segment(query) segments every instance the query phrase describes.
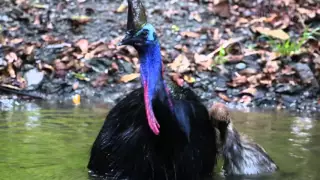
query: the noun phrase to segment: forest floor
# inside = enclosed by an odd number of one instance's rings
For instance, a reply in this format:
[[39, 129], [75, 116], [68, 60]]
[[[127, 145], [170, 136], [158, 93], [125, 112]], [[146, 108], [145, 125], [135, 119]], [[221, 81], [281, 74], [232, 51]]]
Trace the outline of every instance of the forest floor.
[[[168, 74], [178, 85], [191, 87], [207, 105], [217, 101], [237, 106], [279, 109], [286, 108], [306, 112], [320, 111], [319, 81], [320, 77], [320, 2], [316, 0], [306, 0], [302, 1], [288, 0], [260, 1], [258, 0], [234, 1], [230, 4], [226, 1], [213, 0], [201, 1], [174, 0], [164, 1], [144, 0], [149, 22], [155, 26], [161, 43], [163, 60]], [[127, 10], [122, 1], [100, 0], [40, 0], [36, 1], [20, 0], [5, 0], [0, 2], [0, 105], [10, 99], [37, 99], [77, 101], [74, 97], [80, 97], [85, 100], [114, 103], [135, 88], [139, 87], [139, 64], [136, 51], [131, 47], [116, 46], [125, 33]]]

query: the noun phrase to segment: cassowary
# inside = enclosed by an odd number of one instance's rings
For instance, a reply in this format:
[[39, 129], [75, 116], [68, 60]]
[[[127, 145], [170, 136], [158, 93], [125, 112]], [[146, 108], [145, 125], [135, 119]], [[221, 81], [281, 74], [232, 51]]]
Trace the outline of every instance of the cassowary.
[[221, 152], [224, 162], [223, 168], [226, 175], [258, 175], [266, 173], [270, 173], [275, 172], [278, 168], [277, 166], [264, 149], [256, 143], [252, 142], [245, 138], [240, 136], [238, 132], [234, 127], [231, 121], [231, 117], [228, 110], [224, 105], [220, 103], [215, 103], [212, 107], [210, 111], [210, 115], [212, 119], [214, 128], [216, 126], [220, 133], [221, 148]]
[[92, 174], [110, 177], [114, 179], [145, 180], [201, 180], [205, 177], [210, 175], [216, 162], [216, 157], [217, 151], [215, 130], [211, 125], [208, 112], [206, 108], [199, 100], [195, 93], [189, 89], [180, 87], [169, 81], [165, 81], [162, 72], [162, 64], [159, 41], [154, 27], [146, 21], [145, 11], [142, 4], [138, 1], [134, 1], [128, 0], [128, 11], [127, 34], [120, 44], [133, 46], [137, 51], [139, 55], [141, 79], [142, 88], [136, 89], [119, 102], [109, 113], [92, 147], [88, 168]]

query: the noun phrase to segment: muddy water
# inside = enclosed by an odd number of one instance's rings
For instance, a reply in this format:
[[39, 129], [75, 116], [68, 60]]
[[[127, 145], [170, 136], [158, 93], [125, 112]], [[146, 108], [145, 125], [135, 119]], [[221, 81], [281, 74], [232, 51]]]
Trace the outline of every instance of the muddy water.
[[[88, 160], [89, 149], [103, 122], [107, 109], [106, 107], [88, 106], [82, 106], [78, 107], [57, 105], [37, 105], [33, 104], [28, 106], [13, 106], [0, 112], [0, 179], [11, 180], [27, 180], [31, 179], [36, 180], [52, 179], [63, 180], [88, 180], [86, 165]], [[320, 171], [320, 162], [318, 158], [320, 155], [320, 125], [316, 119], [289, 116], [282, 113], [249, 113], [233, 112], [235, 118], [234, 122], [239, 131], [245, 134], [263, 146], [266, 150], [280, 167], [280, 171], [272, 176], [234, 178], [237, 179], [279, 179], [302, 180], [319, 179]], [[216, 174], [218, 180], [226, 178]]]

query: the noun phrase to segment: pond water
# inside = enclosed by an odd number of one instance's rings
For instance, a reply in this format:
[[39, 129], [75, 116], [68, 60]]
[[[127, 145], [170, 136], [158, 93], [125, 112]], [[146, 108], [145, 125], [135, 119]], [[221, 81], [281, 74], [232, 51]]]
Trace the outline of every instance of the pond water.
[[[108, 111], [106, 107], [90, 106], [78, 106], [78, 107], [58, 105], [32, 105], [16, 106], [12, 107], [8, 110], [2, 110], [0, 114], [0, 179], [9, 180], [44, 180], [48, 179], [67, 180], [88, 180], [86, 165], [88, 161], [90, 148], [101, 126]], [[280, 166], [280, 171], [270, 176], [235, 178], [233, 179], [277, 179], [304, 180], [319, 179], [320, 171], [320, 161], [318, 158], [320, 155], [320, 124], [316, 119], [289, 116], [283, 113], [251, 113], [233, 112], [234, 124], [240, 132], [250, 137], [263, 146], [274, 160]], [[216, 174], [218, 180], [229, 179]]]

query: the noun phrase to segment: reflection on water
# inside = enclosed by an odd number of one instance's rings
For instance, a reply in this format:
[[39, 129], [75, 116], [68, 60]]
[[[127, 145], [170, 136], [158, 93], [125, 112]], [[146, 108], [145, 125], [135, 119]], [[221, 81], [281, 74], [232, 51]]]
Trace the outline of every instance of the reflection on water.
[[[106, 107], [87, 106], [79, 107], [46, 104], [40, 105], [32, 104], [28, 104], [23, 106], [15, 106], [0, 112], [0, 179], [11, 180], [37, 179], [80, 180], [88, 180], [86, 167], [89, 155], [90, 148], [102, 124], [107, 111]], [[228, 179], [280, 179], [301, 180], [318, 179], [318, 170], [320, 166], [320, 161], [317, 160], [320, 153], [320, 124], [314, 119], [303, 117], [291, 117], [282, 113], [249, 113], [233, 112], [234, 123], [239, 131], [245, 134], [263, 146], [280, 168], [281, 171], [271, 176], [249, 177], [229, 177]], [[216, 179], [226, 179], [217, 173]]]

